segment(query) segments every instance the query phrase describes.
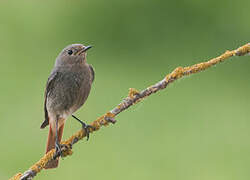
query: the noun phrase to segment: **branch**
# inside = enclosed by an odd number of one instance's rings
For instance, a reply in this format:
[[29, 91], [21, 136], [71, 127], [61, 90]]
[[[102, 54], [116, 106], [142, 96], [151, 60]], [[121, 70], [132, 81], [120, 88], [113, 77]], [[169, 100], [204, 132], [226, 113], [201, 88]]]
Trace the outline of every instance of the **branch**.
[[[135, 89], [131, 88], [129, 89], [129, 93], [127, 97], [117, 106], [113, 109], [97, 119], [90, 124], [94, 128], [89, 130], [91, 133], [100, 129], [101, 127], [109, 125], [111, 123], [115, 123], [116, 121], [114, 118], [120, 113], [127, 109], [131, 106], [141, 101], [152, 94], [157, 92], [167, 87], [171, 83], [183, 77], [203, 71], [215, 65], [224, 61], [233, 56], [242, 56], [250, 53], [250, 43], [249, 43], [235, 50], [227, 51], [221, 55], [206, 62], [204, 62], [187, 67], [177, 67], [174, 71], [167, 75], [164, 79], [140, 92]], [[60, 156], [60, 154], [55, 152], [55, 148], [43, 156], [39, 161], [29, 168], [29, 170], [23, 173], [19, 173], [14, 176], [9, 180], [30, 180], [40, 172], [45, 166], [49, 161]], [[87, 136], [83, 128], [73, 135], [68, 139], [62, 142], [63, 146], [62, 151], [62, 158], [72, 154], [72, 146], [80, 140]]]

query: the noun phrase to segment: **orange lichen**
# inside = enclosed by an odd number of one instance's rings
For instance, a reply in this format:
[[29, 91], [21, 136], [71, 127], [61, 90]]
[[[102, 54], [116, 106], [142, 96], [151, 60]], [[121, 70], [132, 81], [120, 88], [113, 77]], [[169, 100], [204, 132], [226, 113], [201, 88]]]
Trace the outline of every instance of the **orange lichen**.
[[120, 109], [122, 108], [122, 105], [120, 104], [115, 108]]
[[135, 96], [135, 95], [139, 94], [139, 91], [134, 88], [129, 88], [128, 98], [129, 96], [132, 100]]
[[250, 43], [247, 44], [241, 47], [236, 50], [234, 55], [240, 56], [250, 53]]
[[115, 114], [111, 113], [112, 112], [107, 112], [105, 116], [106, 117], [111, 117], [111, 118], [115, 117]]
[[185, 75], [188, 75], [196, 73], [204, 70], [218, 63], [222, 62], [230, 57], [235, 56], [235, 55], [240, 56], [250, 53], [250, 43], [249, 43], [245, 45], [237, 49], [238, 50], [227, 51], [221, 55], [206, 62], [199, 63], [192, 66], [184, 67], [185, 68], [180, 67], [176, 68], [173, 72], [169, 74], [165, 77], [165, 81], [168, 82], [178, 79]]
[[171, 80], [169, 79], [174, 79], [172, 80], [178, 79], [182, 77], [184, 72], [184, 68], [182, 67], [177, 67], [173, 72], [167, 75], [165, 79], [167, 82]]
[[22, 177], [22, 173], [17, 173], [16, 175], [9, 179], [10, 180], [18, 180]]

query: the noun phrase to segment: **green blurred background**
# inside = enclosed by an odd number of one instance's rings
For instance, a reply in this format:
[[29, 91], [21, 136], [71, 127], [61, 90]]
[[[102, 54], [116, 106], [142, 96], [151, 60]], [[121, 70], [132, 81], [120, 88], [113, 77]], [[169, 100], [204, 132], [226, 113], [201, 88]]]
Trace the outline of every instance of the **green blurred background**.
[[[48, 130], [40, 130], [39, 128], [44, 116], [43, 112], [44, 90], [46, 82], [57, 55], [67, 44], [78, 43], [95, 45], [88, 53], [88, 62], [94, 66], [96, 73], [96, 78], [90, 95], [86, 104], [76, 114], [83, 120], [90, 122], [115, 106], [126, 96], [130, 87], [141, 90], [160, 80], [177, 66], [188, 66], [219, 55], [228, 49], [234, 49], [249, 42], [249, 13], [250, 1], [223, 1], [213, 0], [205, 1], [191, 0], [187, 1], [133, 0], [122, 1], [110, 0], [103, 1], [93, 0], [52, 1], [10, 0], [1, 0], [0, 5], [0, 91], [0, 122], [1, 151], [0, 156], [0, 179], [7, 179], [19, 172], [25, 171], [44, 154]], [[41, 180], [50, 179], [73, 179], [150, 180], [154, 179], [189, 180], [250, 180], [250, 110], [250, 85], [249, 81], [250, 71], [250, 56], [245, 57], [236, 57], [204, 72], [175, 82], [165, 90], [146, 99], [141, 103], [124, 112], [117, 117], [118, 123], [102, 129], [91, 136], [89, 142], [85, 139], [75, 146], [73, 155], [62, 160], [57, 170], [42, 171], [36, 178]], [[80, 128], [79, 124], [70, 117], [66, 124], [64, 139]]]

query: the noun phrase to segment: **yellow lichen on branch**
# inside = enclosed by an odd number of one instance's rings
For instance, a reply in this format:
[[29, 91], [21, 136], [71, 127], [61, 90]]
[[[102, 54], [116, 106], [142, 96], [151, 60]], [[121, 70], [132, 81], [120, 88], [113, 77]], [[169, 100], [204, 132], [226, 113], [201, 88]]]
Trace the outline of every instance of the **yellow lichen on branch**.
[[130, 99], [134, 98], [135, 95], [139, 94], [139, 91], [134, 88], [129, 88], [129, 92], [128, 97], [132, 98]]
[[179, 67], [177, 68], [171, 73], [166, 76], [166, 81], [171, 81], [171, 79], [173, 79], [175, 80], [187, 75], [193, 74], [204, 70], [212, 66], [221, 62], [222, 62], [230, 57], [235, 56], [241, 56], [250, 53], [250, 43], [247, 44], [235, 50], [229, 51], [227, 51], [223, 54], [206, 62], [201, 63], [193, 65], [194, 66], [184, 67]]
[[10, 179], [11, 180], [18, 180], [22, 177], [22, 173], [17, 173], [15, 176]]
[[[184, 76], [190, 75], [204, 70], [233, 56], [242, 56], [250, 53], [250, 43], [249, 43], [235, 50], [227, 51], [221, 55], [206, 62], [204, 62], [187, 67], [179, 67], [169, 74], [161, 81], [152, 86], [151, 86], [140, 92], [135, 89], [131, 88], [129, 89], [129, 93], [127, 98], [126, 98], [118, 105], [113, 109], [102, 116], [98, 118], [90, 124], [93, 128], [89, 129], [91, 133], [98, 130], [103, 126], [107, 126], [108, 124], [116, 122], [114, 117], [131, 106], [139, 102], [149, 95], [167, 87], [167, 85]], [[46, 154], [36, 163], [30, 167], [28, 171], [24, 172], [23, 174], [19, 173], [9, 179], [11, 180], [20, 180], [31, 179], [44, 168], [47, 163], [51, 160], [60, 156], [60, 154], [56, 154], [55, 149], [53, 149]], [[62, 146], [62, 152], [61, 156], [65, 157], [72, 154], [72, 146], [87, 135], [82, 128], [68, 139], [60, 143], [64, 146]]]

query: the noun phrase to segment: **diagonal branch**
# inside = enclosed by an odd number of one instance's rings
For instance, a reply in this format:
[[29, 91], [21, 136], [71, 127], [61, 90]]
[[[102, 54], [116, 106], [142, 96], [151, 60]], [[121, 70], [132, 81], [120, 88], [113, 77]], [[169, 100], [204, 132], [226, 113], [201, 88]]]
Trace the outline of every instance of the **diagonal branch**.
[[[97, 119], [90, 124], [95, 128], [90, 130], [91, 133], [98, 130], [103, 126], [107, 126], [111, 123], [115, 123], [117, 121], [113, 118], [120, 113], [127, 109], [131, 106], [141, 101], [152, 94], [157, 92], [167, 87], [171, 83], [178, 79], [182, 78], [182, 77], [197, 73], [207, 69], [212, 66], [224, 61], [233, 56], [242, 56], [250, 53], [250, 43], [249, 43], [235, 50], [227, 51], [221, 55], [206, 62], [204, 62], [187, 67], [177, 67], [174, 71], [167, 75], [164, 79], [140, 92], [135, 89], [131, 88], [129, 89], [129, 93], [127, 98], [126, 98], [118, 105], [113, 109]], [[55, 152], [55, 148], [43, 156], [39, 161], [29, 168], [29, 170], [23, 173], [19, 173], [14, 176], [9, 180], [29, 180], [33, 178], [38, 173], [42, 170], [49, 161], [60, 156], [60, 154]], [[82, 128], [68, 139], [62, 142], [63, 146], [62, 151], [62, 158], [72, 154], [72, 146], [87, 135]]]

